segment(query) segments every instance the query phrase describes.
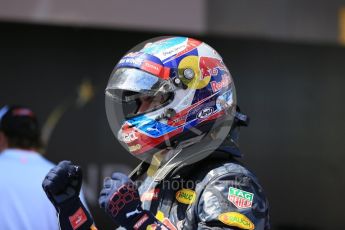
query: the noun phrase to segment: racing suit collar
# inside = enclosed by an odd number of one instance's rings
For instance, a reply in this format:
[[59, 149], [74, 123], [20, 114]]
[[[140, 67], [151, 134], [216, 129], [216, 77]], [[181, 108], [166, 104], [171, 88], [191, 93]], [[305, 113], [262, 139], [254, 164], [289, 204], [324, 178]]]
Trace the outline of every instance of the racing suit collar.
[[[177, 161], [169, 164], [165, 164], [163, 167], [159, 168], [155, 174], [154, 179], [157, 183], [163, 180], [170, 174], [174, 174], [174, 172], [178, 171], [183, 168], [190, 165], [183, 161]], [[239, 148], [233, 145], [226, 145], [226, 143], [223, 143], [222, 145], [211, 154], [210, 154], [209, 158], [219, 158], [230, 159], [234, 157], [240, 157], [242, 156], [240, 151]], [[144, 161], [143, 161], [131, 172], [130, 176], [132, 180], [135, 180], [141, 176], [145, 173], [146, 173], [150, 166], [150, 164]]]

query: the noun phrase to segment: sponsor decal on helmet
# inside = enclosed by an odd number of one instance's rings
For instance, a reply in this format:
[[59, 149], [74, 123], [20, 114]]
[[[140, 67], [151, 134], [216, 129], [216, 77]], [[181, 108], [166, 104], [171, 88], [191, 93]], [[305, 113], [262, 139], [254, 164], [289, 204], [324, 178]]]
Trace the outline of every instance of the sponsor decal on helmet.
[[216, 101], [216, 106], [218, 110], [226, 109], [230, 108], [233, 104], [233, 98], [232, 91], [230, 90], [226, 92], [218, 97]]
[[146, 71], [150, 73], [163, 79], [167, 79], [169, 78], [170, 70], [169, 68], [164, 67], [160, 64], [158, 64], [152, 61], [146, 60], [145, 60], [140, 67], [141, 69]]
[[152, 55], [156, 56], [162, 60], [163, 60], [177, 54], [187, 48], [187, 38], [183, 37], [174, 37], [172, 38], [162, 39], [162, 40], [147, 44], [141, 51]]
[[240, 213], [234, 212], [226, 212], [228, 213], [223, 213], [218, 216], [218, 220], [227, 225], [230, 226], [236, 227], [242, 229], [251, 230], [255, 229], [255, 225], [251, 222], [251, 220], [244, 215]]
[[123, 57], [118, 63], [116, 68], [127, 67], [132, 67], [141, 69], [156, 76], [165, 80], [169, 78], [170, 72], [170, 68], [163, 66], [163, 64], [159, 58], [152, 55], [141, 52], [137, 52], [133, 53], [130, 53]]
[[141, 66], [143, 61], [145, 61], [142, 58], [138, 57], [133, 57], [127, 56], [123, 58], [119, 61], [118, 65], [119, 67], [122, 66], [126, 66], [126, 65], [139, 67]]
[[141, 67], [142, 69], [155, 75], [158, 75], [163, 67], [163, 66], [156, 63], [148, 60], [144, 60]]
[[209, 116], [213, 113], [214, 109], [211, 107], [205, 107], [207, 108], [203, 108], [197, 115], [197, 116], [199, 119], [203, 119]]
[[211, 82], [210, 85], [211, 83], [211, 87], [214, 93], [215, 92], [216, 92], [222, 89], [223, 88], [228, 87], [228, 86], [230, 83], [230, 76], [227, 74], [223, 74], [222, 76], [222, 80], [220, 82], [214, 81]]
[[128, 146], [130, 152], [134, 152], [139, 150], [143, 147], [139, 144], [135, 144], [137, 145]]
[[225, 69], [224, 65], [221, 60], [215, 58], [207, 57], [201, 57], [200, 60], [200, 69], [202, 74], [202, 78], [204, 78], [208, 76], [214, 76], [218, 75], [218, 69], [222, 70], [226, 70]]
[[186, 46], [186, 45], [184, 42], [183, 44], [177, 45], [173, 47], [167, 49], [160, 54], [161, 57], [164, 58], [171, 57], [169, 56], [175, 55], [180, 52], [184, 50], [185, 50]]
[[239, 209], [249, 208], [253, 206], [252, 205], [254, 194], [243, 190], [232, 187], [230, 187], [229, 190], [228, 198], [231, 203], [232, 203]]
[[159, 134], [160, 134], [160, 130], [156, 127], [149, 127], [145, 130], [148, 132], [155, 132]]
[[123, 132], [122, 135], [122, 139], [125, 143], [129, 143], [133, 142], [133, 141], [138, 139], [137, 135], [136, 137], [136, 132], [134, 131], [132, 131], [128, 133]]
[[180, 189], [176, 194], [176, 198], [180, 203], [187, 204], [191, 204], [195, 202], [196, 196], [196, 192], [190, 189]]
[[167, 62], [171, 60], [179, 57], [195, 49], [201, 44], [202, 44], [202, 42], [191, 38], [188, 38], [187, 45], [186, 43], [186, 48], [180, 52], [178, 53], [173, 57], [167, 60], [164, 61]]
[[176, 126], [183, 125], [185, 123], [187, 116], [187, 115], [180, 116], [180, 114], [174, 117], [173, 118], [173, 119], [168, 120], [168, 124], [167, 122], [168, 125]]

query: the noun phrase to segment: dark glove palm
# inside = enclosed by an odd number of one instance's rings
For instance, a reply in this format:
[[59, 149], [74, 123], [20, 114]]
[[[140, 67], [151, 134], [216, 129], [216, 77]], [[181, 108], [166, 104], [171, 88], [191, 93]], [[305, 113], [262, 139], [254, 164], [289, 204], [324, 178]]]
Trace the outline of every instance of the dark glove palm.
[[113, 173], [111, 178], [107, 177], [104, 181], [104, 185], [102, 190], [100, 194], [99, 203], [101, 208], [105, 209], [106, 213], [110, 215], [115, 223], [124, 227], [131, 228], [134, 224], [137, 218], [142, 215], [143, 211], [141, 207], [141, 203], [139, 195], [137, 189], [133, 183], [125, 174], [119, 173]]

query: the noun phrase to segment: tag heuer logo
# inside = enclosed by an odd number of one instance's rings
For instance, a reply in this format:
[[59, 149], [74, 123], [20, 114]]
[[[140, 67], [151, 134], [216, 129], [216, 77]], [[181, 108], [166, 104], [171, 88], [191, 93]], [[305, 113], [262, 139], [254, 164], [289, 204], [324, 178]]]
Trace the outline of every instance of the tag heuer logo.
[[228, 198], [231, 203], [232, 203], [239, 209], [249, 208], [253, 206], [252, 205], [254, 194], [249, 192], [244, 191], [236, 188], [230, 187], [229, 190]]

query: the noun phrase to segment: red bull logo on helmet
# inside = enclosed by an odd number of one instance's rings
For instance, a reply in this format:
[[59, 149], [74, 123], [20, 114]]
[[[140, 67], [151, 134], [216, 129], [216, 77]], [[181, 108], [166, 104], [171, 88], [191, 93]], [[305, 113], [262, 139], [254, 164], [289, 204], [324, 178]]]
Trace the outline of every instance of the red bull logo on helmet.
[[210, 83], [212, 88], [213, 92], [217, 92], [221, 90], [222, 88], [229, 87], [227, 86], [231, 83], [230, 80], [230, 76], [227, 74], [223, 74], [222, 76], [222, 80], [220, 82], [214, 81], [213, 81]]

